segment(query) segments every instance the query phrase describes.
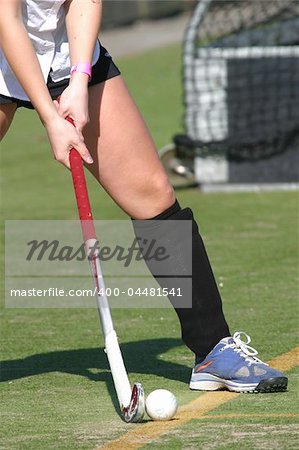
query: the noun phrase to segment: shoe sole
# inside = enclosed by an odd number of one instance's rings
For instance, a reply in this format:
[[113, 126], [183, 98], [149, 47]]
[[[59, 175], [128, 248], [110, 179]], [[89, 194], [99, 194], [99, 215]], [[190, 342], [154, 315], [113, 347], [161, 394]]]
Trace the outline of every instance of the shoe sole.
[[287, 390], [288, 381], [288, 377], [279, 377], [271, 378], [263, 380], [258, 383], [237, 383], [229, 380], [225, 380], [210, 374], [201, 374], [201, 379], [194, 381], [191, 380], [189, 386], [191, 390], [196, 390], [213, 391], [221, 389], [228, 389], [229, 391], [241, 393], [264, 393], [283, 392]]

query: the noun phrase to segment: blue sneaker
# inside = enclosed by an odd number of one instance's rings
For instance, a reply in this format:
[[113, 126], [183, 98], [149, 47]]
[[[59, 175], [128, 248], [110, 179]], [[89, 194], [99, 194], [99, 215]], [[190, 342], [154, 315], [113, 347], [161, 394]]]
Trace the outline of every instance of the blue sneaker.
[[[195, 365], [192, 372], [190, 383], [190, 389], [211, 391], [221, 389], [225, 389], [236, 392], [256, 392], [265, 393], [283, 391], [287, 390], [288, 379], [283, 373], [271, 368], [255, 356], [259, 353], [248, 345], [252, 339], [244, 332], [237, 332], [231, 337], [223, 338], [213, 349], [201, 363]], [[246, 342], [242, 341], [242, 334], [246, 338]]]

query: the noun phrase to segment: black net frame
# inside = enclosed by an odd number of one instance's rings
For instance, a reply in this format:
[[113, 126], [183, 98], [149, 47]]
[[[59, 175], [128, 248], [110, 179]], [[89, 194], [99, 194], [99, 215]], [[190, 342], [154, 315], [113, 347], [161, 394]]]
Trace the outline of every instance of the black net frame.
[[200, 0], [197, 5], [185, 33], [183, 57], [183, 72], [186, 136], [176, 136], [175, 141], [178, 151], [178, 156], [183, 157], [191, 151], [200, 156], [215, 154], [226, 154], [227, 158], [235, 160], [256, 160], [269, 157], [287, 150], [299, 142], [299, 0]]

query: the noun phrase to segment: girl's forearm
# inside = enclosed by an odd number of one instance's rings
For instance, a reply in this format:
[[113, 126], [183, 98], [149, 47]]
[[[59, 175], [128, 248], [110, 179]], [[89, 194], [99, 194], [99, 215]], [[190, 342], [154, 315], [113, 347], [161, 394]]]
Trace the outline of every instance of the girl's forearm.
[[30, 39], [19, 14], [12, 14], [9, 10], [6, 14], [1, 14], [0, 23], [0, 37], [1, 47], [4, 54], [17, 79], [20, 83], [36, 109], [44, 123], [48, 122], [56, 114], [56, 109], [52, 101], [45, 83], [39, 63]]
[[102, 13], [102, 4], [101, 0], [68, 0], [65, 5], [66, 11], [66, 24], [70, 49], [71, 64], [74, 65], [79, 62], [86, 62], [91, 63], [96, 41], [98, 37]]

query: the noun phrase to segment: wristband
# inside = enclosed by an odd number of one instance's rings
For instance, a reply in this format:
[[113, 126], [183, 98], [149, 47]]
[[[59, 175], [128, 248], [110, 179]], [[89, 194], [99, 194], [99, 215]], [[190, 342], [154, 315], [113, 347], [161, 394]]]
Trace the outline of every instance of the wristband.
[[75, 72], [80, 73], [84, 73], [88, 75], [89, 76], [89, 80], [91, 79], [92, 67], [90, 63], [88, 63], [78, 62], [78, 63], [71, 67], [70, 75], [73, 75]]

